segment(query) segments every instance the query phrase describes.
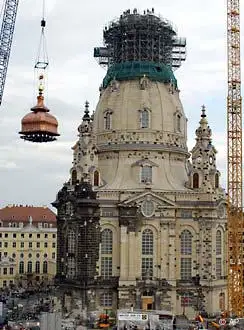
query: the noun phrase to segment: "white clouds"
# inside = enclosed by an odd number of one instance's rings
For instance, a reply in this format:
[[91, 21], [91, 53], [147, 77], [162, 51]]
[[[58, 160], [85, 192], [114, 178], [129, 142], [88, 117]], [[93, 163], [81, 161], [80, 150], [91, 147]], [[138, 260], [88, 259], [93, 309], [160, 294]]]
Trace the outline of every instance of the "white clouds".
[[47, 40], [50, 63], [46, 104], [59, 120], [61, 137], [58, 142], [42, 145], [34, 145], [20, 140], [18, 134], [21, 119], [36, 102], [36, 88], [37, 84], [34, 80], [33, 70], [40, 34], [40, 22], [42, 10], [40, 1], [26, 0], [20, 2], [16, 27], [3, 102], [0, 112], [0, 199], [8, 203], [18, 203], [49, 204], [54, 198], [56, 193], [66, 179], [72, 162], [72, 153], [71, 148], [77, 136], [77, 127], [81, 119], [83, 106], [86, 99], [90, 101], [91, 109], [94, 109], [99, 95], [98, 88], [106, 72], [98, 66], [93, 56], [93, 47], [102, 46], [102, 30], [105, 24], [117, 17], [128, 8], [132, 9], [136, 7], [141, 10], [154, 7], [156, 12], [172, 21], [178, 28], [179, 35], [187, 38], [187, 61], [176, 73], [183, 103], [189, 122], [188, 135], [190, 139], [189, 144], [193, 143], [195, 129], [198, 125], [201, 104], [206, 103], [210, 126], [213, 128], [213, 143], [219, 151], [217, 156], [219, 168], [224, 169], [226, 165], [225, 128], [226, 65], [226, 22], [225, 3], [219, 0], [215, 1], [175, 0], [164, 2], [160, 0], [125, 0], [121, 2], [95, 0], [86, 2], [78, 0], [67, 1], [47, 0], [46, 5], [48, 10], [47, 19]]

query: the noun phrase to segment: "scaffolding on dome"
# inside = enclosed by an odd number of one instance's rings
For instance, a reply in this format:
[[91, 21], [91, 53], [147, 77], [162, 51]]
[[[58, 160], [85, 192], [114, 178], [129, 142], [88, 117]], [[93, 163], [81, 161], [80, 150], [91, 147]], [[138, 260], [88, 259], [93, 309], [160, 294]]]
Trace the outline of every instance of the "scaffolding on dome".
[[117, 20], [111, 22], [103, 31], [104, 47], [98, 47], [94, 48], [94, 57], [99, 59], [99, 65], [111, 67], [114, 63], [118, 63], [130, 61], [149, 61], [159, 63], [163, 63], [169, 66], [173, 69], [177, 69], [181, 66], [181, 62], [186, 59], [186, 39], [177, 37], [177, 31], [169, 21], [154, 14], [154, 9], [150, 10], [146, 10], [143, 14], [139, 14], [137, 9], [125, 11]]

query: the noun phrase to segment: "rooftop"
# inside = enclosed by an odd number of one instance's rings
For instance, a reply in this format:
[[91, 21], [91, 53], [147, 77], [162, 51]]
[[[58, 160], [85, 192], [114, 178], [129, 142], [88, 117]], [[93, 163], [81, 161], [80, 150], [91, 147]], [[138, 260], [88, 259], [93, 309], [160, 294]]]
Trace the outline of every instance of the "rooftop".
[[0, 220], [4, 222], [4, 221], [17, 222], [24, 222], [22, 223], [30, 222], [30, 218], [33, 223], [45, 222], [48, 223], [56, 223], [56, 215], [52, 210], [47, 207], [43, 206], [39, 207], [26, 205], [8, 205], [0, 210]]

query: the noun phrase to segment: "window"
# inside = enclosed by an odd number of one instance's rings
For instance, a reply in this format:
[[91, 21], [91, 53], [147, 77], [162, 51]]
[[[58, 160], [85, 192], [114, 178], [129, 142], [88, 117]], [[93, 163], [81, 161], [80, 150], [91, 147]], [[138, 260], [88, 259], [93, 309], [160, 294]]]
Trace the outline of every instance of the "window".
[[16, 248], [16, 242], [13, 242], [12, 245], [13, 248]]
[[113, 234], [111, 230], [109, 229], [105, 229], [102, 231], [101, 240], [101, 276], [106, 277], [112, 276], [112, 262], [113, 242]]
[[54, 251], [52, 254], [52, 259], [55, 259], [56, 256]]
[[52, 244], [52, 248], [56, 248], [56, 243], [54, 241]]
[[32, 248], [32, 242], [29, 242], [29, 248]]
[[30, 232], [29, 237], [30, 238], [32, 238], [32, 234]]
[[39, 274], [40, 272], [40, 261], [36, 261], [35, 268], [35, 272]]
[[181, 297], [181, 307], [188, 307], [192, 305], [192, 295], [189, 293], [184, 293]]
[[152, 183], [152, 167], [147, 165], [146, 165], [142, 167], [141, 168], [141, 183]]
[[77, 181], [77, 172], [75, 169], [72, 171], [71, 178], [72, 185], [76, 185]]
[[7, 257], [8, 253], [9, 252], [4, 252], [4, 257]]
[[179, 133], [181, 130], [181, 116], [178, 114], [176, 117], [176, 128]]
[[24, 238], [24, 234], [22, 232], [21, 237], [22, 238]]
[[99, 172], [96, 170], [94, 173], [94, 186], [99, 186]]
[[28, 261], [27, 266], [27, 273], [32, 273], [32, 261]]
[[192, 262], [191, 258], [181, 258], [181, 270], [180, 268], [181, 274], [181, 279], [186, 280], [191, 279], [192, 275]]
[[71, 279], [75, 277], [76, 273], [76, 269], [75, 260], [74, 258], [68, 258], [67, 269], [68, 267], [67, 272], [67, 274], [68, 278], [72, 278]]
[[7, 238], [8, 238], [8, 233], [5, 233], [4, 237]]
[[219, 175], [217, 172], [215, 175], [215, 188], [219, 188]]
[[48, 243], [46, 241], [44, 244], [44, 248], [48, 248]]
[[199, 177], [198, 173], [194, 173], [193, 176], [193, 188], [199, 188]]
[[13, 237], [14, 238], [16, 238], [16, 234], [14, 232]]
[[222, 234], [220, 230], [217, 230], [216, 235], [216, 278], [219, 279], [221, 278], [222, 274]]
[[36, 257], [39, 258], [40, 256], [39, 252], [38, 254], [37, 252]]
[[40, 242], [37, 242], [36, 245], [37, 248], [40, 248]]
[[6, 275], [7, 275], [7, 268], [4, 268], [3, 270], [3, 274]]
[[111, 276], [112, 276], [112, 257], [102, 257], [101, 260], [101, 275], [103, 278], [107, 278]]
[[192, 253], [192, 236], [189, 230], [183, 230], [180, 236], [181, 240], [181, 254], [186, 255], [191, 255]]
[[3, 282], [3, 287], [6, 287], [7, 285], [7, 281], [5, 279]]
[[16, 258], [16, 254], [14, 253], [12, 253], [12, 258]]
[[24, 242], [21, 242], [21, 248], [24, 248]]
[[56, 234], [54, 234], [51, 236], [55, 239], [56, 238]]
[[10, 269], [9, 274], [12, 275], [13, 275], [13, 267], [10, 267]]
[[108, 111], [105, 113], [104, 120], [104, 129], [106, 130], [110, 130], [112, 127], [112, 113]]
[[104, 293], [100, 295], [100, 305], [104, 307], [104, 308], [108, 307], [112, 307], [112, 293], [108, 292], [106, 293]]
[[19, 274], [24, 274], [24, 263], [25, 262], [21, 261], [19, 263]]
[[112, 253], [113, 235], [112, 230], [108, 229], [104, 229], [102, 232], [101, 243], [101, 253], [104, 254], [112, 254]]
[[145, 109], [144, 110], [140, 112], [140, 118], [141, 128], [149, 128], [149, 110]]
[[48, 234], [45, 234], [44, 237], [47, 238], [48, 238]]
[[4, 247], [7, 248], [8, 248], [8, 242], [4, 242]]
[[222, 238], [221, 231], [219, 230], [217, 230], [216, 235], [216, 255], [221, 255], [222, 253]]
[[219, 307], [220, 311], [224, 311], [226, 309], [225, 304], [225, 293], [221, 292], [219, 295]]
[[43, 264], [43, 273], [46, 274], [48, 273], [48, 266], [47, 261], [44, 261]]
[[74, 231], [70, 230], [68, 234], [68, 253], [75, 253], [76, 237], [76, 235]]
[[47, 253], [44, 253], [44, 258], [47, 258]]
[[2, 242], [0, 242], [0, 248], [2, 248]]
[[154, 241], [153, 232], [149, 229], [145, 229], [142, 234], [142, 259], [141, 270], [142, 278], [152, 278], [153, 276], [153, 259]]
[[22, 252], [20, 255], [20, 258], [24, 258], [24, 254]]
[[29, 258], [32, 258], [32, 254], [30, 252], [28, 255]]
[[216, 278], [219, 279], [221, 278], [222, 274], [222, 259], [221, 257], [217, 257], [216, 260]]
[[40, 238], [40, 234], [37, 234], [37, 238]]
[[146, 217], [151, 217], [153, 214], [155, 209], [154, 204], [151, 200], [147, 200], [143, 202], [141, 206], [141, 210], [142, 214]]
[[192, 235], [190, 231], [188, 230], [183, 230], [180, 236], [180, 242], [181, 262], [180, 271], [181, 275], [181, 279], [186, 280], [190, 279], [192, 276], [192, 257], [191, 259], [192, 251]]

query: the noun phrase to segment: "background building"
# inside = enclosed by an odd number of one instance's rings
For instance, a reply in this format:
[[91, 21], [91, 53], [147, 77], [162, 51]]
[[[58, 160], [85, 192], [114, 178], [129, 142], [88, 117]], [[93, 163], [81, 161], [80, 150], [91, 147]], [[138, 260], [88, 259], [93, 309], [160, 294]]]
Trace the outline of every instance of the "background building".
[[[30, 286], [43, 282], [47, 283], [52, 280], [56, 273], [56, 214], [46, 207], [23, 206], [21, 205], [6, 206], [0, 210], [0, 255], [1, 259], [0, 266], [1, 270], [0, 279], [0, 284], [7, 286], [14, 283], [17, 285], [26, 285]], [[6, 275], [4, 270], [7, 261], [9, 265]]]
[[[216, 150], [211, 141], [212, 133], [207, 120], [205, 106], [201, 110], [199, 126], [196, 131], [196, 143], [190, 154], [187, 147], [187, 121], [181, 101], [177, 81], [173, 72], [185, 58], [185, 39], [177, 37], [176, 32], [171, 23], [155, 15], [153, 10], [147, 10], [141, 16], [136, 9], [132, 12], [128, 10], [104, 29], [104, 47], [96, 48], [94, 54], [102, 65], [109, 66], [100, 89], [100, 98], [94, 115], [90, 116], [87, 102], [82, 122], [79, 128], [79, 139], [73, 148], [74, 152], [73, 165], [70, 171], [70, 179], [59, 193], [54, 204], [58, 210], [58, 276], [63, 284], [74, 306], [88, 306], [84, 293], [85, 288], [95, 305], [87, 307], [97, 310], [124, 308], [149, 309], [169, 309], [177, 314], [185, 313], [192, 318], [198, 310], [214, 314], [225, 308], [226, 296], [226, 206], [225, 193], [219, 184], [220, 174], [216, 166]], [[75, 224], [81, 220], [89, 226], [93, 221], [93, 216], [79, 213], [75, 194], [83, 189], [83, 182], [89, 182], [97, 193], [100, 208], [101, 244], [93, 242], [94, 251], [99, 251], [96, 276], [93, 268], [87, 271], [87, 278], [93, 277], [95, 285], [88, 285], [84, 279], [80, 280], [78, 268], [81, 252], [79, 242], [84, 227], [77, 228]], [[73, 246], [71, 263], [69, 250]]]

